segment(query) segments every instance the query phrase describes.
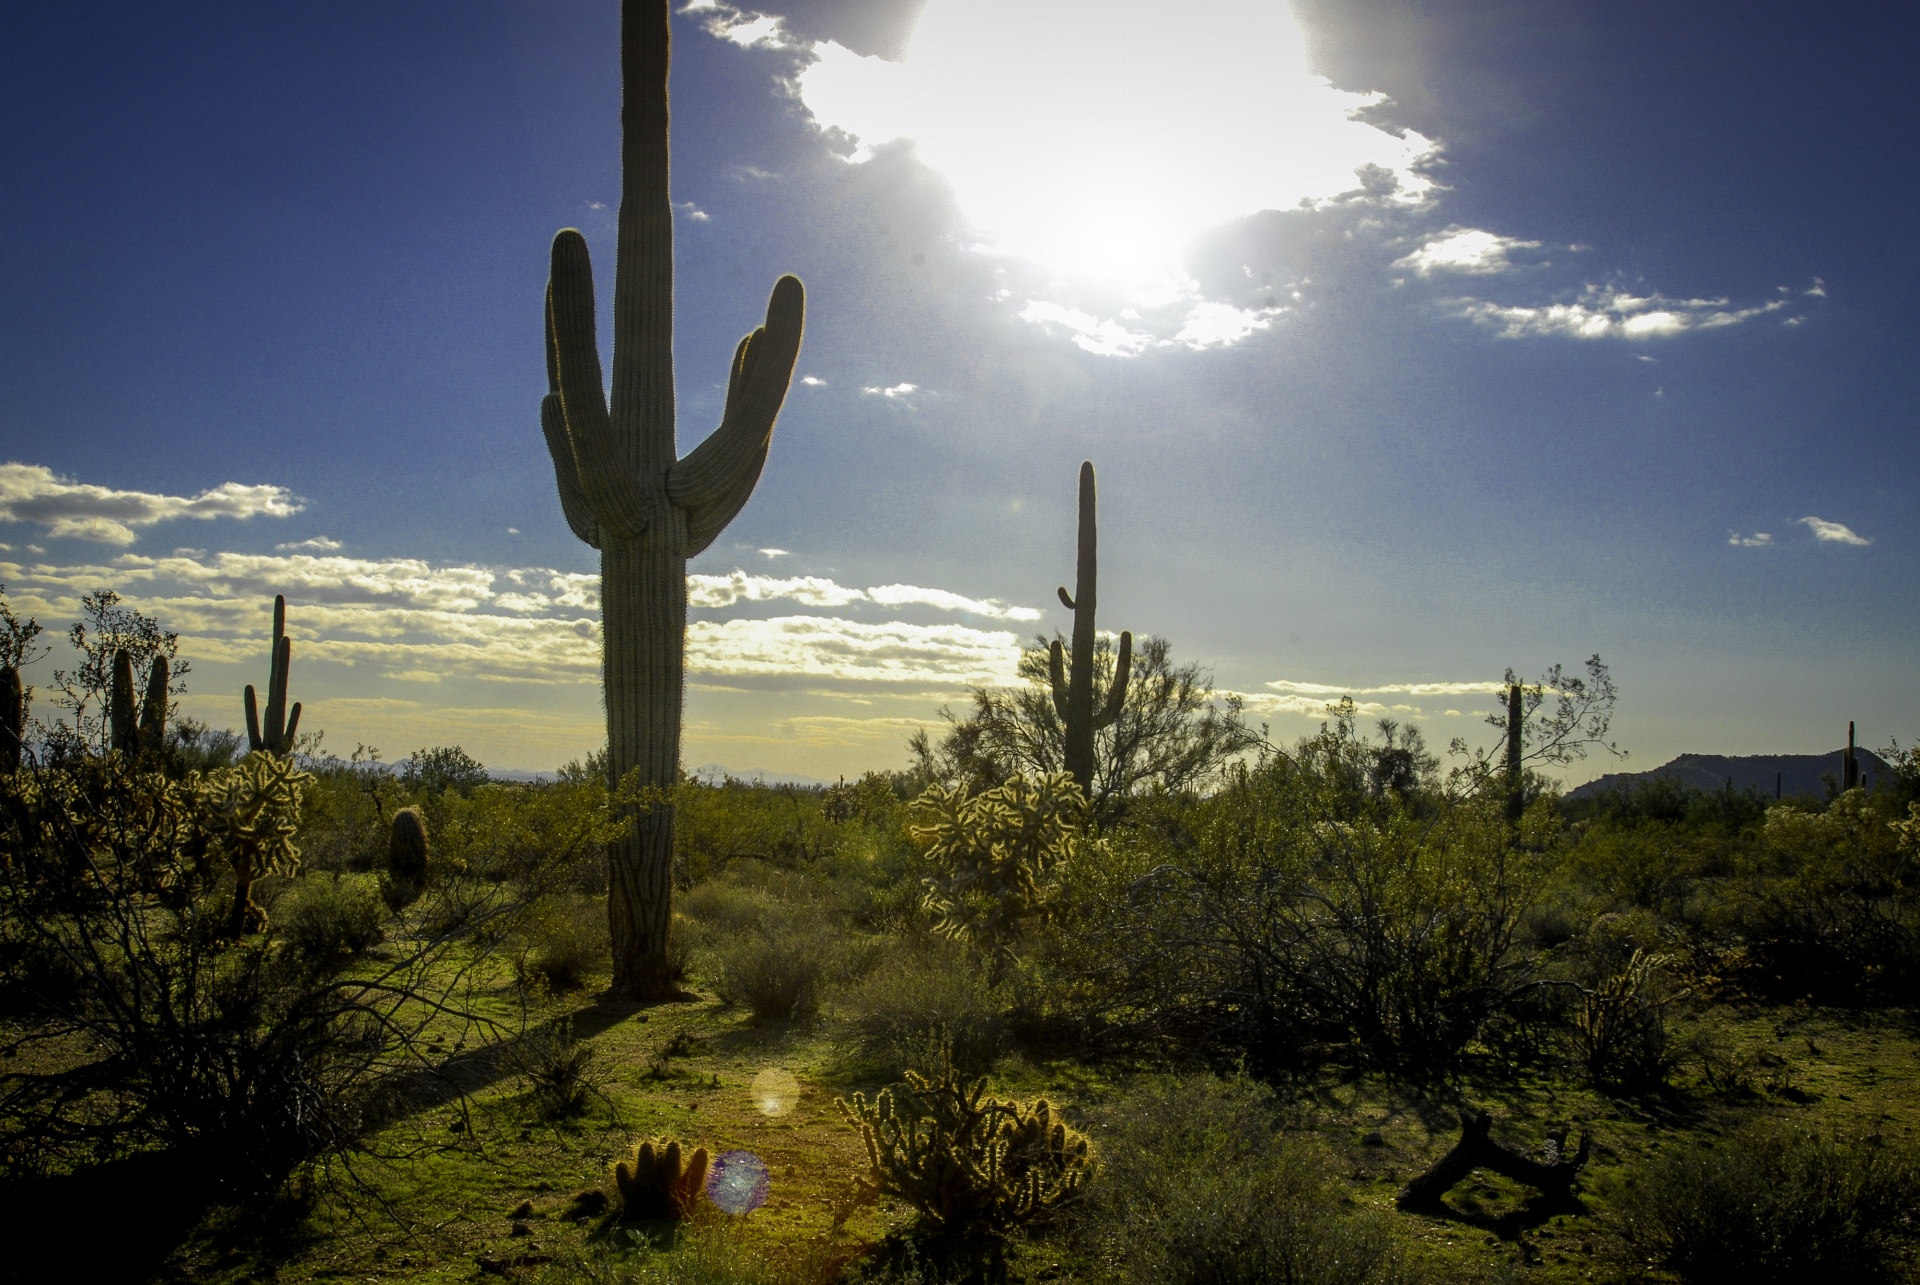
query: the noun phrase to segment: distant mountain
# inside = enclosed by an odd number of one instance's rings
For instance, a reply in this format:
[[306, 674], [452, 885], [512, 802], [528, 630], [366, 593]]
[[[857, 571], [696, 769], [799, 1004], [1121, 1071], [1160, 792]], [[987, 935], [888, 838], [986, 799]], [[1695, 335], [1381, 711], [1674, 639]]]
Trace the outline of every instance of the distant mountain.
[[[1822, 773], [1840, 778], [1842, 750], [1825, 754], [1736, 756], [1685, 754], [1647, 772], [1608, 774], [1568, 791], [1567, 799], [1583, 799], [1608, 790], [1641, 783], [1663, 776], [1703, 790], [1720, 790], [1730, 783], [1736, 792], [1754, 791], [1771, 798], [1775, 793], [1777, 779], [1782, 797], [1804, 794], [1823, 794]], [[1870, 750], [1855, 748], [1864, 784], [1870, 785], [1892, 772], [1888, 765]]]
[[806, 787], [825, 787], [833, 783], [805, 775], [770, 771], [760, 768], [734, 769], [722, 764], [708, 763], [691, 769], [688, 775], [708, 785], [717, 785], [729, 778], [755, 785], [790, 785]]

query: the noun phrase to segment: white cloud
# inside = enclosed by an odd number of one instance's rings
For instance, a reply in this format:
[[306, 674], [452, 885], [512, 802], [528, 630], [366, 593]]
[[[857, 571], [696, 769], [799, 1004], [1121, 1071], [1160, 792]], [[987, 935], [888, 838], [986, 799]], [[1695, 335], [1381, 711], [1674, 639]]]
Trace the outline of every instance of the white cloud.
[[781, 557], [790, 556], [789, 551], [777, 548], [763, 548], [756, 550], [761, 554], [770, 559], [775, 559]]
[[[328, 552], [335, 551], [343, 547], [342, 542], [323, 536], [318, 536], [303, 541], [282, 543], [275, 546], [276, 550], [282, 552], [294, 552], [305, 551]], [[205, 550], [176, 550], [176, 553], [204, 554]]]
[[1612, 338], [1632, 340], [1662, 339], [1690, 331], [1729, 327], [1786, 308], [1784, 298], [1745, 308], [1732, 308], [1727, 299], [1670, 299], [1657, 293], [1637, 296], [1616, 288], [1588, 285], [1575, 302], [1534, 306], [1506, 305], [1470, 298], [1453, 301], [1463, 316], [1497, 329], [1502, 338], [1554, 336], [1587, 340]]
[[675, 203], [675, 208], [691, 220], [701, 222], [710, 221], [710, 215], [698, 207], [694, 202]]
[[1020, 642], [1013, 632], [979, 630], [957, 625], [915, 625], [899, 622], [869, 623], [819, 616], [792, 616], [764, 620], [690, 621], [688, 628], [688, 671], [725, 676], [803, 677], [956, 688], [972, 684], [1015, 685]]
[[[1362, 718], [1426, 716], [1427, 710], [1415, 701], [1425, 698], [1499, 693], [1504, 690], [1503, 682], [1482, 680], [1340, 685], [1278, 679], [1263, 684], [1269, 691], [1240, 693], [1248, 709], [1261, 714], [1291, 714], [1317, 718], [1324, 717], [1328, 706], [1345, 697], [1353, 697], [1355, 713]], [[1366, 699], [1370, 697], [1401, 697], [1397, 700]]]
[[1508, 271], [1515, 267], [1509, 256], [1515, 250], [1539, 249], [1541, 242], [1504, 236], [1478, 229], [1452, 226], [1431, 236], [1420, 246], [1396, 262], [1393, 266], [1413, 271], [1424, 277], [1438, 272], [1471, 275], [1491, 275]]
[[998, 599], [977, 599], [934, 588], [894, 584], [865, 589], [842, 586], [829, 579], [814, 577], [781, 578], [753, 575], [737, 569], [726, 576], [689, 575], [689, 606], [716, 610], [742, 602], [788, 600], [816, 607], [840, 607], [861, 601], [889, 606], [924, 605], [943, 610], [1010, 620], [1033, 621], [1042, 618], [1038, 610], [1012, 605]]
[[822, 378], [812, 375], [806, 375], [801, 377], [800, 381], [803, 385], [811, 387], [822, 387], [826, 385], [826, 381]]
[[692, 0], [681, 8], [683, 13], [703, 13], [702, 24], [710, 34], [742, 47], [787, 48], [792, 44], [780, 17], [751, 11], [743, 11], [718, 0]]
[[257, 515], [286, 518], [304, 507], [285, 487], [227, 482], [191, 498], [108, 488], [59, 478], [47, 467], [9, 462], [0, 466], [0, 521], [29, 521], [45, 526], [49, 535], [124, 546], [138, 539], [133, 528], [179, 518], [210, 519], [224, 517], [244, 519]]
[[918, 385], [908, 382], [903, 382], [890, 386], [865, 386], [861, 389], [864, 394], [882, 396], [889, 399], [907, 398], [919, 391]]
[[1757, 532], [1750, 535], [1744, 535], [1735, 531], [1729, 531], [1728, 545], [1738, 547], [1767, 547], [1773, 545], [1773, 538], [1771, 534], [1764, 532]]
[[1810, 516], [1796, 520], [1800, 524], [1805, 525], [1811, 530], [1818, 541], [1837, 543], [1854, 546], [1864, 546], [1872, 544], [1871, 538], [1861, 536], [1844, 524]]

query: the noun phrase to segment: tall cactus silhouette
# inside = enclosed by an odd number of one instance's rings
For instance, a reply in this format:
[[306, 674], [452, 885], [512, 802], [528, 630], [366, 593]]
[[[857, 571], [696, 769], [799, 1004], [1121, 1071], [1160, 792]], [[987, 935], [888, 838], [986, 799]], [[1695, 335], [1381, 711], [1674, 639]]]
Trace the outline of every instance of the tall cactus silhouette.
[[1115, 723], [1122, 709], [1130, 676], [1132, 642], [1130, 632], [1122, 632], [1114, 676], [1097, 713], [1094, 690], [1094, 663], [1096, 636], [1097, 560], [1096, 481], [1091, 461], [1080, 466], [1078, 498], [1078, 540], [1075, 593], [1070, 596], [1063, 586], [1058, 591], [1061, 602], [1074, 614], [1070, 671], [1059, 639], [1053, 640], [1049, 660], [1054, 705], [1065, 726], [1064, 765], [1089, 801], [1092, 797], [1095, 733]]
[[[548, 392], [540, 411], [566, 520], [577, 537], [601, 552], [605, 691], [610, 783], [637, 769], [641, 784], [665, 789], [677, 781], [682, 708], [687, 560], [706, 548], [744, 505], [759, 478], [797, 357], [803, 328], [804, 294], [798, 278], [783, 275], [773, 288], [764, 325], [742, 339], [734, 355], [723, 417], [717, 429], [685, 458], [677, 458], [672, 357], [672, 210], [669, 194], [669, 0], [623, 0], [621, 46], [623, 92], [622, 195], [618, 221], [611, 404], [604, 391], [596, 338], [592, 274], [586, 242], [577, 229], [564, 229], [553, 239], [546, 311]], [[615, 990], [644, 999], [675, 991], [666, 951], [671, 919], [672, 808], [656, 804], [611, 849], [609, 907]]]
[[1523, 768], [1522, 764], [1524, 720], [1523, 704], [1524, 688], [1518, 681], [1510, 681], [1507, 688], [1505, 759], [1506, 769], [1506, 808], [1509, 821], [1518, 822], [1524, 814], [1525, 804]]
[[285, 600], [283, 595], [275, 595], [268, 696], [264, 726], [260, 719], [255, 688], [249, 684], [244, 688], [244, 710], [250, 750], [282, 755], [290, 753], [294, 745], [302, 706], [297, 701], [288, 709], [286, 698], [290, 674], [291, 643], [285, 632]]
[[160, 748], [164, 742], [170, 672], [169, 661], [162, 655], [153, 656], [150, 666], [144, 699], [136, 706], [131, 657], [127, 650], [119, 649], [114, 654], [111, 685], [108, 695], [108, 723], [112, 749], [131, 756]]
[[26, 692], [17, 666], [0, 666], [0, 773], [11, 773], [19, 769], [24, 748], [26, 729]]

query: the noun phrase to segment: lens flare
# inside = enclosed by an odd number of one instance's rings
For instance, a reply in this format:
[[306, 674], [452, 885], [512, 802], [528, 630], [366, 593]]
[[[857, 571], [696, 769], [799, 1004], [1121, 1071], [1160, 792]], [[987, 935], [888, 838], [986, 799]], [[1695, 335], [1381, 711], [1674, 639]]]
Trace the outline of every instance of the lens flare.
[[766, 1164], [750, 1151], [736, 1150], [723, 1153], [710, 1167], [705, 1188], [708, 1199], [718, 1208], [731, 1215], [745, 1215], [762, 1206], [767, 1200], [770, 1187], [770, 1174]]

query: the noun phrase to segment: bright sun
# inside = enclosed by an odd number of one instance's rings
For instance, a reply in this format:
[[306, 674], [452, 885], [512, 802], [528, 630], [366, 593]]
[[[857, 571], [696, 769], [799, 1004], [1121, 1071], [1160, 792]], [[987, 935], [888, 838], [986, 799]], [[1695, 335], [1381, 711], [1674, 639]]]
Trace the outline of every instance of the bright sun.
[[1402, 199], [1416, 198], [1431, 186], [1414, 168], [1434, 147], [1418, 134], [1395, 135], [1353, 118], [1380, 96], [1342, 91], [1307, 71], [1302, 32], [1281, 0], [929, 0], [901, 64], [856, 55], [832, 42], [815, 46], [816, 61], [799, 76], [803, 102], [821, 124], [858, 139], [857, 162], [883, 142], [911, 138], [922, 161], [946, 176], [965, 215], [988, 245], [1069, 275], [1145, 284], [1175, 273], [1186, 245], [1198, 231], [1256, 212], [1330, 198], [1360, 189], [1363, 169], [1393, 175]]

